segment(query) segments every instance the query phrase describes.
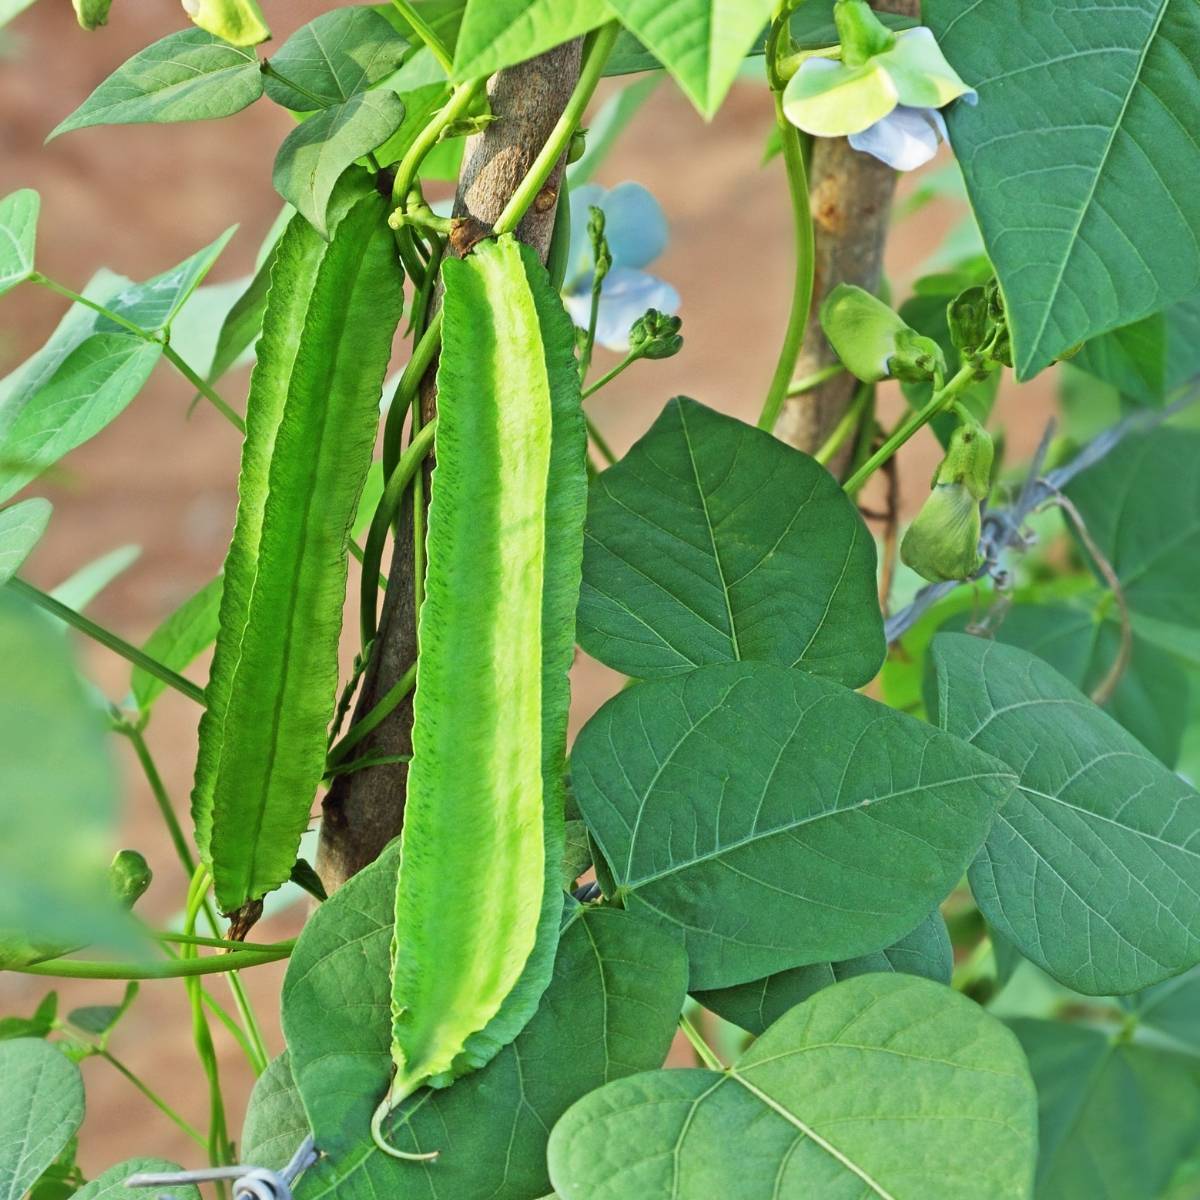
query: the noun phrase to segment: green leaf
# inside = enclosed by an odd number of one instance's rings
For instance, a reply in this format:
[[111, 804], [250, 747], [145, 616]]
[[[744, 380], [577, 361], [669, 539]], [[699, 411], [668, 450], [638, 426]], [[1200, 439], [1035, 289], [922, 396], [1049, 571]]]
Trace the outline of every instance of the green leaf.
[[766, 664], [746, 663], [702, 668], [688, 675], [629, 688], [607, 703], [579, 734], [572, 757], [573, 792], [623, 904], [679, 932], [689, 953], [693, 989], [728, 987], [801, 965], [837, 961], [869, 953], [910, 932], [953, 887], [985, 838], [998, 804], [1009, 794], [1014, 779], [1002, 764], [937, 730], [826, 680]]
[[468, 0], [459, 33], [454, 56], [454, 78], [460, 81], [490, 75], [503, 68], [522, 62], [594, 29], [612, 17], [607, 0]]
[[81, 1123], [84, 1111], [84, 1091], [79, 1069], [56, 1048], [42, 1039], [18, 1039], [0, 1043], [0, 1078], [4, 1079], [5, 1100], [0, 1109], [0, 1200], [19, 1200], [44, 1170], [51, 1165]]
[[567, 1112], [551, 1134], [548, 1156], [552, 1181], [563, 1200], [674, 1200], [678, 1197], [721, 1197], [725, 1200], [772, 1200], [776, 1197], [961, 1199], [968, 1195], [997, 1200], [1030, 1198], [1037, 1149], [1036, 1096], [1019, 1045], [1010, 1031], [963, 996], [928, 981], [897, 975], [866, 975], [825, 989], [774, 1024], [728, 1071], [672, 1070], [634, 1076], [591, 1093]]
[[279, 1067], [267, 1073], [253, 1096], [243, 1142], [247, 1160], [280, 1166], [310, 1128], [326, 1156], [300, 1183], [298, 1200], [336, 1195], [339, 1200], [367, 1200], [374, 1196], [427, 1200], [526, 1200], [548, 1189], [544, 1151], [549, 1129], [571, 1103], [603, 1083], [661, 1063], [672, 1041], [686, 983], [686, 961], [674, 941], [632, 915], [611, 910], [582, 910], [571, 903], [551, 982], [538, 1010], [521, 1034], [486, 1067], [444, 1089], [425, 1090], [404, 1103], [385, 1127], [388, 1140], [402, 1149], [441, 1151], [436, 1163], [401, 1163], [376, 1149], [367, 1133], [372, 1111], [388, 1086], [391, 1067], [389, 963], [397, 850], [395, 843], [378, 861], [353, 878], [311, 917], [290, 960], [283, 995], [283, 1026], [304, 1111], [300, 1113]]
[[579, 623], [580, 645], [604, 664], [636, 678], [654, 678], [717, 662], [759, 660], [799, 667], [855, 687], [870, 681], [879, 667], [885, 651], [875, 580], [876, 558], [873, 540], [855, 507], [824, 467], [769, 435], [684, 398], [676, 398], [621, 462], [603, 473], [591, 487]]
[[[223, 584], [222, 576], [217, 576], [195, 593], [160, 624], [143, 646], [144, 651], [154, 659], [176, 671], [182, 671], [216, 640], [220, 626], [219, 617]], [[161, 680], [135, 667], [132, 673], [131, 694], [138, 710], [144, 717], [167, 685]]]
[[0, 591], [0, 660], [5, 664], [0, 686], [0, 828], [0, 944], [6, 931], [18, 931], [25, 942], [69, 945], [119, 938], [126, 925], [112, 905], [107, 873], [111, 850], [109, 842], [115, 824], [116, 780], [106, 741], [106, 724], [75, 672], [67, 644], [53, 624], [6, 589]]
[[7, 499], [69, 452], [103, 429], [124, 410], [148, 379], [162, 353], [162, 345], [125, 334], [95, 334], [69, 353], [48, 384], [32, 397], [0, 439], [0, 501]]
[[1127, 994], [1152, 984], [1200, 962], [1200, 796], [1046, 663], [1024, 650], [959, 634], [941, 634], [932, 642], [929, 708], [943, 726], [1019, 772], [1018, 788], [1001, 810], [970, 875], [971, 888], [985, 917], [1026, 956], [1069, 987], [1089, 995]]
[[378, 401], [401, 304], [402, 284], [381, 197], [372, 192], [351, 199], [330, 243], [324, 242], [301, 216], [293, 219], [281, 243], [248, 402], [236, 529], [225, 566], [218, 635], [200, 734], [200, 749], [192, 804], [198, 843], [213, 872], [218, 903], [228, 913], [274, 889], [288, 878], [325, 764], [326, 730], [333, 713], [337, 680], [337, 653], [347, 573], [347, 533], [371, 458], [378, 423]]
[[[1091, 612], [1059, 605], [1016, 604], [1006, 610], [1002, 620], [989, 631], [998, 641], [1025, 649], [1039, 656], [1086, 694], [1106, 679], [1120, 653], [1120, 626], [1114, 620], [1099, 619]], [[1186, 672], [1176, 659], [1150, 642], [1134, 636], [1129, 661], [1110, 700], [1102, 707], [1166, 765], [1174, 767], [1178, 759], [1188, 712], [1189, 686]], [[972, 617], [965, 613], [946, 622], [944, 630], [964, 632]]]
[[[375, 152], [375, 158], [383, 168], [401, 161], [436, 112], [444, 105], [450, 94], [449, 84], [439, 82], [398, 93], [404, 106], [404, 118], [400, 126]], [[431, 156], [439, 154], [450, 147], [450, 142], [439, 142], [431, 152]], [[422, 163], [421, 176], [428, 179], [428, 158]]]
[[913, 931], [898, 941], [876, 952], [840, 962], [814, 964], [795, 968], [735, 987], [693, 993], [700, 1004], [756, 1036], [760, 1035], [789, 1010], [821, 990], [845, 979], [872, 973], [906, 973], [949, 985], [953, 966], [953, 950], [945, 922], [936, 909]]
[[[585, 506], [585, 448], [572, 325], [535, 255], [510, 236], [480, 246], [468, 259], [445, 262], [445, 328], [438, 377], [437, 473], [429, 515], [427, 577], [414, 707], [413, 756], [409, 770], [397, 897], [394, 984], [396, 1100], [430, 1078], [482, 1066], [523, 1028], [549, 982], [559, 916], [566, 722]], [[500, 892], [461, 886], [487, 872], [510, 881]]]
[[136, 54], [99, 85], [86, 101], [51, 132], [50, 139], [68, 131], [95, 125], [204, 120], [230, 116], [251, 104], [263, 93], [263, 78], [254, 49], [237, 48], [200, 29], [187, 29], [169, 35]]
[[21, 189], [0, 199], [0, 296], [33, 274], [37, 223], [40, 206], [40, 195], [32, 189]]
[[107, 552], [85, 564], [52, 589], [50, 594], [61, 603], [77, 611], [82, 611], [107, 587], [136, 561], [140, 555], [140, 548], [134, 545], [124, 545]]
[[44, 1038], [53, 1030], [58, 1008], [58, 994], [50, 991], [39, 1003], [31, 1018], [8, 1017], [0, 1018], [0, 1040], [35, 1037]]
[[703, 116], [712, 118], [736, 77], [743, 61], [772, 16], [772, 0], [677, 0], [665, 6], [661, 0], [607, 0], [625, 27], [661, 62]]
[[1200, 967], [1162, 982], [1123, 1000], [1124, 1006], [1136, 1017], [1138, 1033], [1151, 1035], [1146, 1041], [1153, 1041], [1163, 1047], [1195, 1055], [1200, 1052]]
[[281, 146], [273, 167], [272, 180], [277, 191], [303, 215], [324, 236], [327, 232], [327, 211], [334, 188], [342, 174], [358, 159], [364, 157], [390, 137], [404, 119], [404, 105], [396, 94], [385, 89], [353, 96], [343, 104], [319, 112], [292, 131]]
[[51, 502], [38, 498], [31, 498], [0, 511], [0, 587], [14, 575], [45, 532], [52, 510]]
[[68, 1021], [77, 1028], [104, 1040], [127, 1011], [138, 995], [139, 985], [136, 981], [130, 981], [126, 986], [121, 1002], [114, 1005], [91, 1005], [74, 1009], [68, 1015]]
[[1072, 480], [1065, 491], [1080, 511], [1091, 536], [1118, 576], [1138, 632], [1175, 653], [1178, 636], [1197, 638], [1200, 633], [1200, 590], [1195, 585], [1195, 563], [1200, 560], [1200, 431], [1162, 427], [1149, 433], [1128, 437], [1104, 459]]
[[1113, 385], [1124, 395], [1142, 404], [1159, 405], [1176, 390], [1200, 373], [1200, 297], [1190, 297], [1160, 312], [1089, 341], [1071, 360], [1071, 364]]
[[379, 12], [370, 6], [354, 5], [328, 11], [299, 28], [268, 61], [282, 78], [267, 74], [264, 87], [269, 98], [290, 110], [305, 112], [340, 104], [380, 82], [399, 67], [410, 45]]
[[[111, 1167], [75, 1193], [75, 1200], [145, 1200], [148, 1190], [126, 1188], [123, 1183], [129, 1176], [139, 1173], [155, 1173], [176, 1172], [182, 1169], [176, 1163], [163, 1159], [140, 1157], [127, 1160]], [[156, 1188], [152, 1194], [171, 1197], [175, 1200], [200, 1200], [202, 1194], [195, 1185], [177, 1186], [169, 1188]]]
[[1104, 1031], [1057, 1022], [1022, 1019], [1011, 1024], [1027, 1055], [1039, 1095], [1040, 1152], [1036, 1193], [1039, 1200], [1095, 1200], [1099, 1197], [1127, 1200], [1159, 1200], [1176, 1167], [1194, 1150], [1200, 1117], [1200, 1073], [1194, 1060], [1114, 1039]]
[[1139, 0], [1117, 7], [1023, 5], [1016, 20], [1010, 0], [982, 0], [965, 8], [959, 0], [928, 0], [921, 11], [952, 65], [978, 92], [978, 105], [955, 104], [949, 111], [950, 136], [965, 173], [971, 200], [1005, 293], [1018, 377], [1026, 380], [1073, 345], [1146, 316], [1200, 288], [1200, 198], [1191, 183], [1200, 167], [1200, 146], [1191, 133], [1200, 123], [1200, 100], [1192, 67], [1200, 50], [1200, 9], [1190, 0]]

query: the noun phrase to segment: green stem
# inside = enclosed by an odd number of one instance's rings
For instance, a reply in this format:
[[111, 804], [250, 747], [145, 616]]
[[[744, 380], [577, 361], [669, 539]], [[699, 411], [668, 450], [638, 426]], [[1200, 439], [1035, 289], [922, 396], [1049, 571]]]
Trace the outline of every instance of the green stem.
[[377, 631], [377, 590], [371, 583], [372, 576], [379, 570], [388, 533], [396, 517], [405, 490], [418, 472], [433, 442], [436, 429], [436, 418], [416, 432], [388, 478], [382, 495], [372, 519], [365, 543], [363, 584], [360, 595], [360, 619], [362, 643], [364, 649], [374, 638]]
[[35, 272], [29, 276], [29, 281], [45, 287], [72, 302], [89, 308], [144, 340], [158, 340], [145, 329], [130, 321], [122, 315], [109, 309], [104, 305], [72, 290], [39, 272]]
[[433, 316], [428, 327], [415, 346], [409, 362], [405, 367], [390, 406], [385, 424], [382, 449], [383, 474], [386, 480], [395, 471], [401, 455], [401, 443], [405, 418], [416, 401], [421, 381], [437, 356], [440, 348], [444, 310], [439, 309]]
[[855, 494], [873, 473], [918, 431], [953, 402], [956, 398], [975, 378], [976, 364], [966, 363], [944, 386], [935, 392], [923, 409], [909, 415], [872, 455], [851, 476], [842, 487], [849, 494]]
[[354, 724], [343, 738], [330, 751], [327, 760], [330, 769], [338, 767], [345, 759], [348, 752], [379, 725], [405, 698], [415, 685], [417, 667], [413, 664], [366, 715]]
[[577, 84], [559, 120], [519, 186], [509, 200], [495, 224], [493, 232], [497, 235], [514, 232], [553, 171], [561, 155], [565, 152], [576, 129], [583, 118], [620, 30], [619, 22], [611, 21], [596, 32], [586, 53]]
[[581, 396], [585, 401], [610, 383], [629, 367], [641, 359], [642, 355], [631, 351], [624, 359], [598, 379], [595, 383], [586, 388]]
[[274, 954], [275, 953], [290, 954], [296, 944], [294, 939], [276, 943], [249, 943], [214, 937], [170, 931], [152, 931], [154, 938], [160, 942], [190, 946], [198, 946], [237, 951]]
[[859, 426], [867, 410], [871, 389], [871, 384], [859, 383], [852, 402], [826, 441], [818, 450], [814, 456], [817, 462], [827, 466], [846, 441]]
[[609, 467], [617, 462], [617, 457], [591, 418], [585, 412], [585, 420], [588, 433], [592, 441]]
[[167, 829], [178, 858], [186, 874], [190, 877], [196, 871], [196, 863], [165, 787], [141, 730], [135, 726], [124, 722], [117, 725], [117, 730], [130, 741], [144, 773]]
[[790, 312], [775, 372], [758, 421], [758, 428], [772, 432], [786, 400], [810, 314], [814, 284], [814, 233], [804, 152], [799, 131], [787, 121], [783, 111], [781, 93], [776, 91], [774, 100], [792, 206], [795, 247], [795, 268]]
[[398, 165], [392, 193], [393, 206], [403, 208], [418, 174], [422, 162], [438, 141], [444, 129], [462, 116], [473, 102], [485, 83], [485, 79], [475, 79], [459, 85], [454, 89], [448, 101], [429, 123], [424, 126]]
[[597, 274], [593, 279], [591, 291], [588, 323], [580, 353], [578, 367], [581, 383], [586, 383], [594, 350], [603, 282], [603, 277]]
[[331, 779], [337, 776], [349, 774], [371, 767], [406, 763], [411, 761], [411, 755], [367, 755], [361, 758], [329, 768], [325, 773], [324, 778]]
[[5, 585], [24, 596], [35, 604], [114, 652], [200, 705], [205, 706], [204, 691], [193, 683], [101, 626], [20, 578], [12, 576]]
[[448, 76], [452, 74], [452, 62], [446, 49], [434, 31], [408, 0], [392, 0], [393, 5], [429, 49]]
[[53, 959], [21, 967], [5, 967], [18, 973], [41, 976], [101, 980], [154, 980], [178, 978], [188, 979], [200, 976], [224, 973], [280, 961], [290, 956], [290, 949], [268, 951], [238, 951], [211, 957], [170, 959], [164, 962], [118, 962], [66, 959]]
[[829, 380], [843, 373], [845, 369], [841, 363], [835, 363], [819, 369], [811, 374], [798, 380], [794, 380], [788, 385], [787, 396], [792, 397], [804, 394], [815, 389]]
[[110, 1064], [185, 1134], [202, 1147], [207, 1147], [207, 1141], [203, 1134], [188, 1122], [132, 1071], [106, 1049], [96, 1048], [96, 1054]]
[[280, 83], [302, 95], [312, 102], [315, 108], [322, 109], [329, 107], [327, 102], [290, 78], [278, 71], [270, 60], [266, 58], [261, 65], [262, 73], [275, 79]]
[[163, 348], [164, 356], [195, 389], [210, 402], [219, 413], [243, 435], [246, 431], [246, 425], [244, 420], [205, 380], [200, 377], [168, 343]]
[[726, 1071], [724, 1066], [685, 1015], [681, 1014], [678, 1021], [679, 1027], [703, 1063], [711, 1069], [721, 1072]]

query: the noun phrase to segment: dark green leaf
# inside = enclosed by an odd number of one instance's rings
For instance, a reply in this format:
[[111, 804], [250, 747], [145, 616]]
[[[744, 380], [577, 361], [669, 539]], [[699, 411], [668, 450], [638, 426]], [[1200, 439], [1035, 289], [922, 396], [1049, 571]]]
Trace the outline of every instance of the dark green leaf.
[[131, 1189], [124, 1186], [125, 1179], [134, 1174], [148, 1172], [155, 1173], [176, 1172], [181, 1169], [178, 1164], [158, 1158], [134, 1158], [113, 1166], [75, 1193], [76, 1200], [144, 1200], [148, 1194], [168, 1196], [176, 1200], [201, 1200], [201, 1192], [193, 1185], [158, 1188], [151, 1193], [144, 1189]]
[[744, 663], [703, 668], [681, 677], [629, 688], [605, 705], [578, 736], [571, 761], [574, 794], [626, 907], [663, 923], [683, 935], [691, 964], [691, 985], [703, 989], [731, 986], [805, 964], [838, 961], [871, 952], [909, 932], [951, 890], [987, 835], [996, 807], [1010, 793], [1013, 777], [1002, 764], [933, 728], [823, 679], [766, 664]]
[[612, 18], [607, 0], [468, 0], [457, 41], [454, 59], [454, 78], [461, 80], [490, 75], [503, 68], [523, 61], [590, 31]]
[[953, 966], [953, 952], [945, 922], [936, 910], [910, 934], [877, 952], [840, 962], [814, 964], [795, 968], [735, 987], [694, 993], [695, 999], [715, 1013], [757, 1036], [792, 1008], [823, 989], [844, 979], [871, 973], [906, 973], [949, 985]]
[[303, 112], [338, 105], [384, 79], [400, 65], [410, 44], [371, 6], [354, 5], [330, 10], [298, 29], [269, 61], [283, 78], [267, 75], [264, 86], [268, 97], [286, 108]]
[[0, 510], [0, 587], [15, 574], [45, 532], [52, 510], [51, 502], [38, 498], [32, 498]]
[[[1082, 691], [1089, 693], [1107, 677], [1120, 651], [1120, 626], [1112, 619], [1098, 619], [1091, 612], [1065, 606], [1015, 604], [990, 631], [998, 641], [1026, 649], [1039, 656]], [[1177, 763], [1188, 711], [1189, 687], [1186, 671], [1173, 657], [1146, 640], [1134, 636], [1130, 659], [1111, 698], [1103, 708], [1169, 767]], [[946, 621], [945, 630], [964, 631], [972, 618], [966, 613]]]
[[[387, 1125], [387, 1139], [402, 1150], [440, 1150], [436, 1163], [402, 1163], [376, 1150], [367, 1133], [372, 1111], [387, 1089], [391, 1073], [389, 965], [396, 852], [394, 848], [353, 879], [311, 917], [292, 956], [284, 986], [283, 1019], [293, 1070], [316, 1141], [329, 1156], [303, 1178], [297, 1200], [337, 1195], [338, 1200], [367, 1200], [382, 1195], [408, 1200], [453, 1196], [455, 1200], [526, 1200], [547, 1190], [545, 1146], [549, 1128], [573, 1101], [604, 1082], [659, 1064], [669, 1048], [684, 995], [686, 965], [678, 945], [629, 913], [571, 908], [551, 982], [539, 1009], [522, 1033], [487, 1066], [444, 1089], [422, 1091], [403, 1104]], [[305, 1122], [276, 1067], [262, 1082], [250, 1108], [244, 1150], [255, 1162], [280, 1163], [293, 1152]]]
[[995, 1200], [1027, 1200], [1031, 1195], [1037, 1148], [1036, 1096], [1020, 1047], [1010, 1031], [968, 999], [928, 980], [875, 974], [844, 981], [825, 989], [778, 1021], [728, 1071], [674, 1070], [643, 1074], [608, 1085], [577, 1103], [554, 1128], [548, 1152], [552, 1181], [563, 1200], [664, 1200], [717, 1197], [723, 1200], [773, 1200], [784, 1197], [958, 1200], [972, 1195]]
[[128, 1010], [138, 995], [140, 985], [135, 981], [130, 981], [126, 986], [120, 1002], [114, 1005], [95, 1005], [76, 1008], [69, 1013], [68, 1021], [77, 1028], [98, 1038], [104, 1043], [112, 1030]]
[[303, 215], [324, 236], [327, 232], [327, 209], [336, 184], [348, 167], [388, 139], [400, 125], [404, 116], [404, 105], [396, 93], [386, 90], [356, 94], [340, 105], [325, 109], [301, 124], [289, 134], [280, 148], [273, 170], [272, 179], [276, 190]]
[[293, 219], [280, 247], [247, 408], [248, 429], [240, 474], [238, 520], [225, 568], [220, 623], [201, 731], [193, 809], [199, 846], [213, 869], [217, 899], [227, 913], [287, 880], [325, 763], [326, 737], [337, 688], [337, 652], [346, 582], [347, 533], [370, 461], [377, 428], [379, 395], [400, 310], [402, 283], [381, 196], [347, 191], [348, 208], [327, 244], [301, 216]]
[[38, 193], [32, 189], [20, 189], [0, 199], [0, 296], [29, 277], [34, 268], [34, 256], [40, 200]]
[[1104, 1031], [1057, 1022], [1022, 1019], [1011, 1024], [1027, 1055], [1039, 1096], [1040, 1151], [1036, 1193], [1039, 1200], [1159, 1200], [1177, 1167], [1194, 1148], [1200, 1119], [1200, 1069], [1195, 1060], [1114, 1039]]
[[[433, 116], [443, 105], [450, 95], [449, 86], [443, 82], [436, 82], [399, 93], [404, 109], [404, 117], [400, 126], [375, 152], [375, 158], [383, 168], [401, 160]], [[439, 143], [431, 153], [436, 153], [445, 147], [446, 143]], [[423, 163], [422, 174], [426, 177], [425, 171]]]
[[724, 661], [759, 660], [803, 668], [856, 687], [871, 680], [885, 653], [877, 594], [875, 545], [857, 510], [824, 467], [763, 432], [681, 397], [670, 402], [654, 425], [619, 464], [600, 475], [591, 489], [579, 621], [580, 645], [603, 663], [634, 677], [653, 678]]
[[955, 69], [979, 94], [976, 107], [957, 102], [950, 111], [950, 133], [986, 243], [1006, 296], [1018, 378], [1027, 379], [1073, 345], [1146, 316], [1195, 291], [1200, 284], [1200, 196], [1191, 184], [1200, 166], [1200, 147], [1192, 133], [1200, 124], [1200, 99], [1192, 66], [1200, 55], [1200, 8], [1190, 0], [1141, 0], [1102, 9], [1087, 5], [1051, 6], [1027, 0], [1015, 10], [1011, 0], [983, 0], [965, 7], [960, 0], [927, 0], [921, 11]]
[[1073, 479], [1066, 491], [1081, 513], [1091, 536], [1114, 569], [1134, 615], [1134, 630], [1175, 653], [1188, 652], [1193, 662], [1200, 661], [1200, 591], [1195, 582], [1196, 563], [1200, 560], [1200, 431], [1164, 428], [1126, 439], [1096, 465]]
[[[176, 671], [181, 671], [214, 642], [219, 630], [219, 618], [222, 590], [222, 576], [217, 576], [176, 609], [150, 636], [142, 648], [150, 657]], [[146, 714], [167, 685], [161, 680], [135, 667], [131, 679], [131, 692], [139, 713]]]
[[79, 1069], [52, 1045], [41, 1039], [26, 1038], [0, 1042], [0, 1077], [4, 1082], [4, 1103], [0, 1107], [0, 1200], [19, 1200], [43, 1171], [50, 1166], [80, 1125], [84, 1111], [84, 1091]]
[[709, 118], [718, 110], [743, 61], [772, 16], [772, 0], [678, 0], [666, 6], [659, 0], [607, 0], [628, 31], [651, 52], [672, 75], [701, 114]]
[[1026, 956], [1067, 986], [1090, 995], [1125, 994], [1148, 986], [1200, 962], [1200, 796], [1045, 662], [1020, 648], [953, 633], [939, 635], [932, 644], [929, 708], [941, 725], [1019, 772], [1018, 787], [1001, 810], [970, 875], [971, 888], [986, 918]]
[[263, 92], [262, 74], [254, 49], [237, 48], [202, 30], [195, 28], [173, 33], [134, 55], [103, 82], [76, 111], [59, 124], [50, 135], [50, 139], [68, 131], [93, 125], [204, 120], [232, 115], [255, 101]]

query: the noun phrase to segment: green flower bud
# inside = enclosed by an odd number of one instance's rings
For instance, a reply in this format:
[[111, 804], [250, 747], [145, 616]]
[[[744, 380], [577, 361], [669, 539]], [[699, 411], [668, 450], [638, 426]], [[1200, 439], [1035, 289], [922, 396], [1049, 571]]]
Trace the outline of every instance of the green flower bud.
[[85, 30], [91, 31], [106, 24], [112, 0], [72, 0], [79, 25]]
[[877, 382], [890, 376], [916, 382], [931, 379], [935, 372], [944, 372], [943, 355], [936, 343], [912, 330], [894, 310], [876, 297], [854, 285], [840, 284], [830, 292], [821, 306], [820, 321], [827, 338], [843, 364], [855, 377], [865, 382]]
[[860, 66], [872, 57], [890, 49], [896, 43], [896, 35], [881, 22], [866, 0], [835, 0], [834, 19], [842, 49], [842, 61], [852, 67]]
[[640, 357], [655, 360], [670, 358], [679, 352], [683, 344], [683, 338], [679, 333], [682, 323], [681, 318], [663, 313], [650, 308], [631, 328], [629, 337], [630, 353]]
[[567, 165], [572, 164], [580, 160], [586, 152], [586, 130], [578, 129], [573, 133], [568, 147], [567, 158]]
[[962, 356], [971, 356], [985, 345], [991, 336], [993, 325], [987, 290], [982, 286], [975, 286], [967, 289], [954, 298], [947, 307], [947, 318], [952, 343]]
[[947, 452], [934, 477], [933, 486], [963, 485], [976, 501], [983, 501], [990, 491], [994, 449], [991, 437], [977, 421], [969, 418], [956, 428], [951, 437]]
[[931, 582], [969, 579], [978, 569], [984, 560], [979, 548], [981, 529], [980, 504], [965, 485], [958, 483], [937, 484], [903, 538], [900, 549], [901, 560], [923, 578]]
[[606, 225], [606, 216], [602, 208], [594, 205], [589, 207], [589, 217], [587, 229], [593, 257], [594, 269], [592, 286], [594, 291], [599, 288], [612, 266], [612, 257], [605, 233]]
[[236, 46], [252, 46], [267, 40], [271, 35], [257, 0], [182, 0], [184, 9], [195, 24], [210, 33]]
[[109, 881], [116, 899], [124, 908], [131, 908], [147, 889], [152, 881], [152, 872], [143, 855], [133, 849], [122, 849], [115, 855], [109, 869]]

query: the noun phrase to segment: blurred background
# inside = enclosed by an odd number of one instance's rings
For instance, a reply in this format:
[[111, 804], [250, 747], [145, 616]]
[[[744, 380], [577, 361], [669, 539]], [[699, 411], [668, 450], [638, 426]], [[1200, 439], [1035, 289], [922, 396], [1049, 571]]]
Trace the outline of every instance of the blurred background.
[[[222, 122], [86, 129], [43, 145], [46, 134], [127, 57], [187, 23], [177, 0], [116, 0], [107, 26], [89, 35], [78, 28], [69, 0], [41, 0], [0, 32], [0, 195], [28, 186], [42, 193], [38, 268], [77, 291], [102, 266], [141, 281], [178, 263], [236, 221], [241, 228], [207, 280], [235, 295], [282, 203], [271, 186], [271, 161], [292, 120], [285, 111], [264, 101]], [[790, 293], [793, 245], [781, 163], [762, 163], [773, 112], [765, 86], [747, 77], [708, 126], [669, 82], [658, 88], [597, 175], [602, 185], [639, 181], [659, 199], [671, 226], [671, 246], [652, 269], [682, 294], [684, 352], [668, 362], [638, 364], [592, 402], [591, 414], [619, 455], [646, 429], [669, 397], [682, 393], [753, 423], [774, 368]], [[136, 645], [220, 568], [231, 535], [240, 447], [234, 431], [163, 364], [122, 417], [27, 492], [53, 500], [50, 529], [24, 570], [32, 582], [47, 589], [103, 555], [125, 565], [89, 606], [89, 614]], [[144, 983], [135, 1014], [115, 1032], [111, 1049], [191, 1120], [203, 1124], [207, 1100], [191, 1047], [187, 1004], [178, 982]], [[89, 1109], [79, 1160], [89, 1178], [125, 1156], [154, 1155], [197, 1165], [202, 1154], [103, 1060], [84, 1062]], [[138, 911], [166, 922], [178, 911], [186, 885], [142, 775], [124, 739], [114, 738], [127, 796], [122, 843], [143, 851], [158, 876]], [[196, 709], [168, 691], [146, 736], [185, 827], [196, 745]], [[886, 267], [894, 298], [902, 298], [965, 210], [941, 199], [896, 223]], [[44, 343], [66, 306], [47, 290], [25, 285], [0, 299], [0, 377]], [[1028, 386], [1004, 385], [994, 424], [1006, 427], [1009, 462], [1028, 457], [1053, 409], [1053, 371]], [[916, 513], [941, 453], [927, 432], [906, 446], [899, 460], [903, 515]], [[276, 1019], [283, 964], [248, 971], [244, 979], [260, 1010], [272, 1055], [283, 1048]], [[582, 657], [576, 668], [574, 723], [576, 729], [617, 687], [617, 677]], [[85, 671], [108, 696], [120, 697], [128, 688], [128, 666], [105, 650], [78, 640]], [[232, 1041], [216, 1028], [235, 1136], [252, 1080]], [[328, 0], [263, 0], [276, 44], [331, 5]], [[52, 981], [0, 972], [0, 1016], [29, 1015]], [[81, 1004], [117, 1003], [121, 983], [60, 985], [60, 1012]], [[303, 920], [303, 901], [265, 921], [254, 936], [265, 942], [294, 934]], [[248, 369], [231, 371], [218, 390], [239, 410], [244, 405]], [[946, 149], [934, 164], [901, 182], [901, 201], [950, 160]], [[901, 399], [885, 387], [879, 409], [886, 425], [900, 412]], [[617, 358], [598, 350], [596, 374]], [[206, 658], [187, 673], [203, 683]], [[620, 81], [604, 82], [598, 106]]]

